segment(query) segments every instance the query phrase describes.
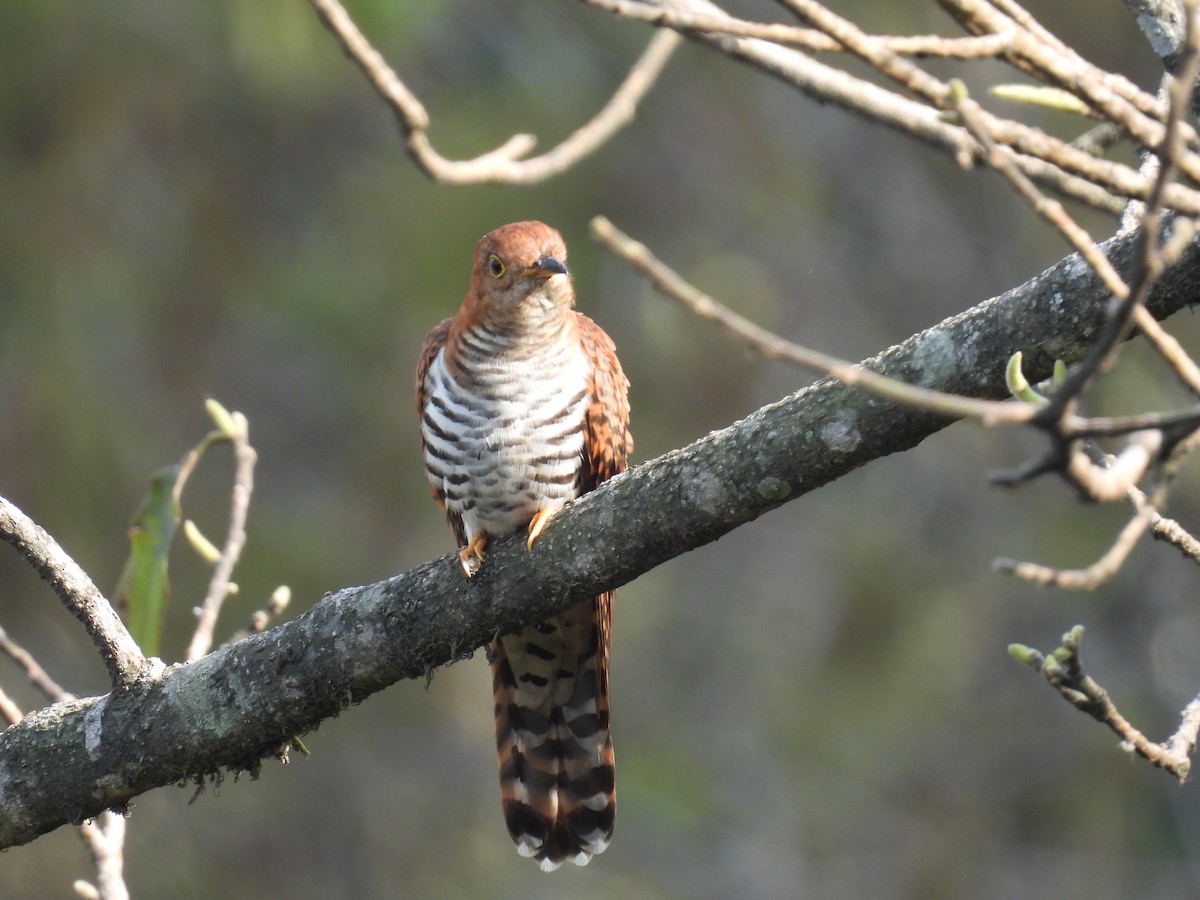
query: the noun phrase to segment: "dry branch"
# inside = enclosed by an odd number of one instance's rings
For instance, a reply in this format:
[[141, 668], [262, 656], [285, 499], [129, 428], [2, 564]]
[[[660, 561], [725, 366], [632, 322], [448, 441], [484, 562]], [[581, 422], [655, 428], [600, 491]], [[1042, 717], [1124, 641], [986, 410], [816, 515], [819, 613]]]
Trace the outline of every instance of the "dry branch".
[[605, 106], [593, 117], [552, 150], [533, 158], [521, 159], [534, 148], [537, 139], [527, 134], [516, 134], [500, 147], [473, 160], [456, 161], [447, 159], [435, 150], [427, 134], [431, 119], [422, 104], [364, 36], [337, 0], [310, 0], [323, 23], [338, 40], [346, 54], [359, 66], [383, 100], [392, 108], [404, 132], [409, 153], [426, 174], [440, 182], [452, 184], [492, 183], [531, 184], [559, 175], [595, 151], [634, 119], [638, 105], [657, 79], [681, 39], [672, 31], [657, 32]]
[[1121, 738], [1122, 744], [1155, 766], [1169, 772], [1181, 782], [1186, 780], [1190, 772], [1190, 755], [1195, 748], [1197, 735], [1200, 730], [1200, 697], [1193, 699], [1181, 713], [1179, 728], [1163, 743], [1154, 743], [1123, 716], [1106, 690], [1087, 674], [1082, 665], [1080, 646], [1084, 631], [1083, 626], [1076, 626], [1063, 636], [1061, 646], [1048, 655], [1019, 644], [1010, 645], [1010, 654], [1042, 674], [1061, 696], [1077, 708], [1108, 727]]
[[185, 656], [186, 660], [195, 660], [207, 653], [211, 648], [218, 615], [230, 588], [233, 570], [241, 554], [246, 538], [245, 526], [253, 485], [253, 474], [257, 456], [249, 442], [248, 423], [243, 414], [236, 412], [228, 416], [228, 426], [219, 433], [231, 442], [235, 458], [235, 467], [226, 540], [216, 562], [206, 595], [198, 610], [196, 627]]
[[125, 688], [135, 683], [146, 667], [146, 660], [113, 607], [84, 572], [54, 539], [10, 502], [0, 497], [0, 539], [13, 546], [54, 590], [68, 610], [81, 622], [104, 661], [114, 688]]

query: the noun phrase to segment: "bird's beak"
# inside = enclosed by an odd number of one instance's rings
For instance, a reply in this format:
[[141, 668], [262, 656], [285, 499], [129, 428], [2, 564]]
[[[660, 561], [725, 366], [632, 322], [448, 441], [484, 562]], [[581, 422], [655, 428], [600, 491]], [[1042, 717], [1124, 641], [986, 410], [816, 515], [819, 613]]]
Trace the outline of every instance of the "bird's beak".
[[569, 270], [565, 263], [553, 256], [546, 255], [540, 258], [528, 269], [524, 272], [522, 276], [548, 278], [557, 274], [569, 274]]

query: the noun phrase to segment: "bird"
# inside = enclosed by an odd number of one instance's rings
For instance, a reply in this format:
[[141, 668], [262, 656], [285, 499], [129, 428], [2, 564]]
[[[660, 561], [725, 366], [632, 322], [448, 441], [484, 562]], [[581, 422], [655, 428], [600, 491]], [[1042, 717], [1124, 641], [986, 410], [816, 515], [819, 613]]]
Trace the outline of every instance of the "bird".
[[[625, 470], [633, 445], [629, 424], [628, 382], [610, 337], [591, 319], [574, 309], [575, 293], [563, 238], [556, 229], [535, 220], [502, 225], [476, 242], [469, 290], [456, 314], [437, 325], [425, 339], [416, 371], [416, 395], [425, 468], [430, 491], [444, 510], [458, 545], [461, 568], [468, 579], [480, 572], [489, 542], [524, 531], [529, 550], [554, 515], [567, 503]], [[520, 855], [534, 859], [544, 871], [554, 871], [566, 860], [581, 866], [606, 849], [612, 837], [616, 811], [614, 755], [610, 728], [608, 665], [614, 592], [609, 591], [490, 644], [501, 800], [507, 829]]]

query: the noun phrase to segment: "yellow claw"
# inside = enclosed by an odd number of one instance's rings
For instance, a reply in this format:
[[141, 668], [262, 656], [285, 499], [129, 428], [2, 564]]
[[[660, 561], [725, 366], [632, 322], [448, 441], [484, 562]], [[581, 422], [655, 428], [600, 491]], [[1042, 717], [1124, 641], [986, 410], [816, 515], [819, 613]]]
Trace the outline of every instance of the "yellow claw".
[[545, 509], [540, 509], [533, 517], [529, 524], [528, 529], [527, 549], [531, 551], [535, 539], [538, 537], [555, 514], [555, 510]]
[[481, 532], [473, 537], [468, 546], [459, 551], [460, 562], [467, 577], [472, 578], [477, 574], [484, 560], [483, 550], [489, 541], [486, 533]]

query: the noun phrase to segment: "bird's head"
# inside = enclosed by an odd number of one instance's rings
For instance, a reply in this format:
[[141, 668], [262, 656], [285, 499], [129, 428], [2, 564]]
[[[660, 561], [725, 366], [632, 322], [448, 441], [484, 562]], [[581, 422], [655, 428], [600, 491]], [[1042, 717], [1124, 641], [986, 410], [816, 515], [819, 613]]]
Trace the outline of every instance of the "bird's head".
[[543, 319], [559, 314], [573, 305], [574, 297], [569, 270], [566, 265], [567, 253], [564, 241], [558, 231], [540, 222], [527, 221], [508, 224], [487, 234], [476, 244], [471, 293], [484, 308], [479, 311], [531, 319]]

